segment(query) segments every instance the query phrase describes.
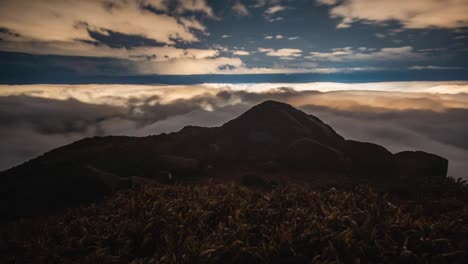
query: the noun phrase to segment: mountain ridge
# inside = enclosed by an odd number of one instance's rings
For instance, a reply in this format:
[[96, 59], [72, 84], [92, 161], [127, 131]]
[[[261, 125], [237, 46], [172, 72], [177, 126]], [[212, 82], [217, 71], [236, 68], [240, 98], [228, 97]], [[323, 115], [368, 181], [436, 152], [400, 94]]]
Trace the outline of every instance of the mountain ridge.
[[436, 155], [422, 152], [395, 154], [376, 144], [345, 139], [330, 126], [314, 116], [305, 113], [287, 104], [274, 101], [266, 101], [253, 107], [238, 117], [218, 127], [209, 128], [193, 126], [186, 126], [177, 132], [141, 137], [114, 136], [87, 138], [53, 150], [20, 165], [0, 173], [3, 183], [0, 189], [1, 207], [18, 216], [29, 215], [95, 200], [119, 189], [125, 189], [141, 182], [169, 183], [178, 182], [202, 182], [212, 179], [219, 181], [241, 181], [247, 175], [263, 178], [267, 181], [294, 180], [319, 182], [323, 179], [339, 182], [366, 182], [378, 184], [437, 181], [446, 177], [449, 161]]

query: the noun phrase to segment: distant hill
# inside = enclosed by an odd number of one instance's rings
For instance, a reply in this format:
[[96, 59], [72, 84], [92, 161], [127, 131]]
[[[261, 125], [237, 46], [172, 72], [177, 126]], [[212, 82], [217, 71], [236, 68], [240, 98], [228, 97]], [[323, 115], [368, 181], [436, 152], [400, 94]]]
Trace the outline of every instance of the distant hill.
[[202, 183], [211, 179], [215, 181], [242, 181], [252, 177], [271, 184], [283, 181], [299, 181], [334, 184], [360, 182], [401, 187], [437, 182], [446, 179], [448, 161], [438, 155], [421, 152], [405, 152], [394, 154], [379, 145], [344, 139], [329, 126], [316, 117], [305, 113], [287, 104], [273, 101], [266, 101], [252, 108], [240, 116], [219, 127], [210, 128], [187, 126], [178, 132], [145, 137], [132, 137], [116, 136], [87, 138], [54, 150], [14, 168], [1, 172], [0, 196], [2, 211], [7, 212], [9, 217], [35, 215], [95, 200], [120, 189], [124, 189], [142, 183]]

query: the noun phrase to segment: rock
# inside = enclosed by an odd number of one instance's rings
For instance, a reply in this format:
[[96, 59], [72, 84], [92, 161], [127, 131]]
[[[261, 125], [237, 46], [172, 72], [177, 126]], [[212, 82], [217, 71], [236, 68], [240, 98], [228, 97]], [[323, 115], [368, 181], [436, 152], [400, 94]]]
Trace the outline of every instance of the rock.
[[290, 145], [282, 156], [281, 161], [290, 168], [302, 170], [307, 169], [318, 171], [343, 172], [346, 171], [346, 163], [344, 155], [335, 149], [331, 148], [309, 138], [304, 138], [297, 140]]
[[394, 156], [397, 166], [399, 176], [403, 179], [421, 180], [427, 182], [431, 182], [438, 181], [443, 179], [447, 176], [448, 166], [448, 160], [434, 154], [428, 153], [421, 151], [405, 151], [394, 154]]
[[378, 178], [387, 177], [393, 175], [395, 171], [395, 162], [392, 153], [383, 147], [376, 144], [351, 140], [345, 140], [345, 152], [350, 158], [352, 163], [351, 168], [351, 173], [353, 176]]

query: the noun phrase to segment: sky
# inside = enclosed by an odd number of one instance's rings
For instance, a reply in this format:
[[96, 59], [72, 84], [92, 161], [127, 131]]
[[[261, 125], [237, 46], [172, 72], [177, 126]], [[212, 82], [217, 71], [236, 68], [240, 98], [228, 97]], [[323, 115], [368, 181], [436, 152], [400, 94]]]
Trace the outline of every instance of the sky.
[[272, 78], [285, 82], [335, 81], [339, 82], [457, 80], [468, 80], [468, 0], [460, 0], [231, 0], [85, 0], [81, 1], [63, 0], [0, 0], [0, 82], [8, 84], [27, 83], [143, 83], [190, 84], [210, 82], [264, 82]]
[[269, 99], [285, 102], [321, 119], [346, 138], [381, 144], [394, 153], [404, 150], [423, 150], [449, 158], [449, 176], [468, 178], [468, 54], [468, 0], [170, 0], [0, 0], [0, 171], [22, 163], [52, 149], [86, 137], [112, 135], [144, 136], [177, 131], [187, 125], [218, 126], [234, 118], [254, 105]]

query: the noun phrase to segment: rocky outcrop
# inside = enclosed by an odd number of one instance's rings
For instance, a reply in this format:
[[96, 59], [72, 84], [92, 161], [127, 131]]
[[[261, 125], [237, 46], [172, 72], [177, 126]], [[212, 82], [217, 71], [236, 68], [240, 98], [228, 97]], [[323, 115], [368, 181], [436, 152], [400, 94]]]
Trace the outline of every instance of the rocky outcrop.
[[347, 169], [346, 159], [344, 155], [337, 150], [322, 144], [310, 138], [302, 138], [292, 143], [283, 154], [281, 160], [285, 165], [292, 169], [301, 170], [309, 170], [327, 172], [345, 172]]
[[395, 172], [395, 162], [392, 153], [383, 147], [376, 144], [351, 140], [346, 140], [345, 145], [344, 152], [351, 160], [351, 173], [353, 176], [375, 178], [392, 176]]
[[397, 153], [394, 155], [397, 167], [397, 173], [400, 178], [404, 180], [416, 180], [430, 182], [435, 182], [439, 181], [443, 179], [447, 176], [448, 166], [448, 160], [437, 155], [420, 151], [405, 151]]

